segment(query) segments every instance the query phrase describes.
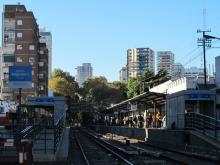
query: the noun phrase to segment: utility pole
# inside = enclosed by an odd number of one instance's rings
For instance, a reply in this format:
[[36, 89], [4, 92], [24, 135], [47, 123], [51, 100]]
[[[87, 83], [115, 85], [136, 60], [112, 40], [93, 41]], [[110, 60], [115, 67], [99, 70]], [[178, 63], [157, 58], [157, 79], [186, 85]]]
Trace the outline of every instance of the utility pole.
[[[220, 38], [212, 36], [206, 34], [206, 32], [211, 32], [211, 30], [201, 31], [202, 30], [197, 30], [197, 33], [203, 33], [203, 38], [199, 38], [197, 42], [198, 44], [198, 46], [203, 46], [203, 50], [204, 66], [204, 80], [205, 88], [207, 87], [206, 76], [206, 47], [207, 47], [211, 48], [211, 47], [211, 43], [212, 39], [215, 39], [220, 40]], [[213, 48], [214, 48], [216, 47], [212, 47]]]
[[204, 31], [198, 30], [197, 29], [197, 33], [201, 33], [203, 34], [203, 38], [199, 38], [197, 42], [198, 44], [198, 46], [202, 46], [203, 47], [203, 51], [204, 67], [204, 82], [205, 88], [207, 87], [206, 76], [206, 47], [211, 47], [211, 41], [212, 37], [211, 39], [207, 34], [206, 36], [206, 32], [212, 32], [209, 30]]

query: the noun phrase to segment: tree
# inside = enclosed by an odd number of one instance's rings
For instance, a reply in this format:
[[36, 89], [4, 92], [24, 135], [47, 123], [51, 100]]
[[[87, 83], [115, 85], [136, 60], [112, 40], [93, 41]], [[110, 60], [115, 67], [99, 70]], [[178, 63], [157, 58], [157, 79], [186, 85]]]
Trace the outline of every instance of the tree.
[[127, 98], [127, 84], [125, 83], [123, 83], [119, 81], [115, 81], [112, 83], [108, 83], [108, 86], [117, 90], [119, 99], [120, 100], [118, 101], [123, 100]]
[[140, 81], [139, 80], [135, 78], [131, 78], [128, 82], [127, 87], [127, 97], [130, 98], [135, 96], [139, 94], [140, 94]]
[[65, 72], [58, 68], [59, 69], [54, 69], [53, 74], [52, 72], [52, 77], [49, 81], [49, 85], [48, 83], [49, 89], [51, 89], [54, 93], [55, 95], [70, 96], [70, 97], [72, 100], [75, 99], [75, 93], [77, 92], [78, 88], [78, 84], [75, 82], [74, 77], [73, 77], [68, 73], [70, 72]]
[[147, 92], [145, 91], [149, 91], [149, 89], [162, 83], [169, 80], [170, 78], [169, 79], [168, 74], [166, 70], [159, 70], [157, 74], [155, 76], [154, 73], [150, 70], [146, 70], [146, 72], [145, 72], [143, 77], [141, 77], [141, 87], [142, 91]]
[[170, 78], [167, 71], [162, 69], [161, 70], [160, 69], [155, 77], [155, 85], [158, 85], [169, 80]]
[[89, 102], [93, 103], [96, 107], [97, 110], [99, 110], [103, 108], [104, 107], [108, 106], [113, 103], [116, 103], [120, 101], [125, 99], [126, 97], [125, 98], [126, 85], [119, 82], [108, 83], [106, 78], [101, 76], [100, 77], [90, 78], [85, 81], [83, 91], [81, 88], [81, 94], [87, 102]]
[[152, 70], [148, 69], [144, 72], [144, 73], [140, 80], [141, 80], [140, 85], [141, 92], [145, 92], [150, 90], [148, 89], [154, 86], [154, 82], [153, 82], [155, 75], [154, 77], [154, 72]]

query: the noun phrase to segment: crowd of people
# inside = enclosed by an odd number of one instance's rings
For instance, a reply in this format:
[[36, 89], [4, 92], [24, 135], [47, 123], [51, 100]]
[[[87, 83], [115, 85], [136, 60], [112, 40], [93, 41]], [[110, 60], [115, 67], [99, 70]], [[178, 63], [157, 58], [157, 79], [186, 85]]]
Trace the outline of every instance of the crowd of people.
[[153, 113], [149, 113], [146, 115], [136, 115], [128, 116], [130, 115], [118, 117], [119, 116], [105, 116], [105, 117], [104, 121], [105, 125], [114, 126], [122, 126], [138, 128], [152, 128], [152, 127], [156, 128], [160, 128], [164, 126], [165, 118], [165, 116], [161, 117], [160, 112], [157, 112], [156, 115]]

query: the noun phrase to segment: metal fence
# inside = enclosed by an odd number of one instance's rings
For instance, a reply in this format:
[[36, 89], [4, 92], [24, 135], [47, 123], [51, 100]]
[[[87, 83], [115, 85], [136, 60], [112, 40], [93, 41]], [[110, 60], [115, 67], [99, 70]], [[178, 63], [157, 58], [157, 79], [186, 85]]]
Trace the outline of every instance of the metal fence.
[[197, 131], [215, 139], [215, 140], [220, 141], [220, 120], [218, 120], [214, 118], [208, 116], [193, 112], [194, 113], [186, 113], [185, 116], [185, 128], [197, 130]]
[[55, 123], [54, 130], [54, 154], [56, 151], [61, 138], [63, 129], [64, 127], [64, 119], [62, 116], [61, 120], [60, 118], [56, 124]]

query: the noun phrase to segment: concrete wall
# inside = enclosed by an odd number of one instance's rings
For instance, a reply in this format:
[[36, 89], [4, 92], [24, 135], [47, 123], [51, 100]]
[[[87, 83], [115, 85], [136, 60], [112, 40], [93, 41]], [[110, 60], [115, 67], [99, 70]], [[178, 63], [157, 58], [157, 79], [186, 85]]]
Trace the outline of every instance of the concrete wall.
[[186, 145], [187, 142], [188, 146], [192, 146], [196, 148], [197, 148], [216, 149], [218, 144], [212, 143], [210, 139], [200, 134], [191, 132], [192, 131], [184, 130], [169, 130], [153, 129], [149, 129], [148, 132], [148, 143], [156, 145], [160, 147], [168, 148], [184, 149]]
[[148, 141], [151, 142], [159, 142], [170, 143], [175, 145], [176, 144], [184, 144], [184, 132], [180, 130], [181, 131], [177, 130], [169, 130], [153, 129], [149, 129], [148, 132]]

